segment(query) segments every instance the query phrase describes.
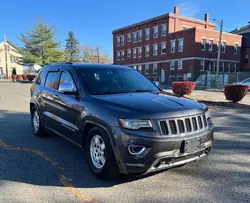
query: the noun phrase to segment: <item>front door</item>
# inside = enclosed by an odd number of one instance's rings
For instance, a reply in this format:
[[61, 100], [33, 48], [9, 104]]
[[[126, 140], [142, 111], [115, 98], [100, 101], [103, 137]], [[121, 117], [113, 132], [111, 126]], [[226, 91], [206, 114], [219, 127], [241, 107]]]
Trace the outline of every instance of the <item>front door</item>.
[[165, 69], [161, 69], [161, 83], [164, 83], [165, 81]]

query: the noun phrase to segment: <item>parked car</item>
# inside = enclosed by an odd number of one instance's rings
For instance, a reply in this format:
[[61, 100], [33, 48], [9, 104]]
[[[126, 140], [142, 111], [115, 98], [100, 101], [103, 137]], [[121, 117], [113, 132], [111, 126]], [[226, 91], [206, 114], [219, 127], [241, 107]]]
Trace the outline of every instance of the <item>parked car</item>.
[[114, 178], [117, 174], [142, 174], [182, 165], [206, 156], [210, 153], [213, 142], [213, 135], [214, 127], [207, 106], [191, 100], [170, 96], [155, 85], [137, 71], [129, 67], [114, 65], [86, 64], [59, 63], [43, 67], [40, 71], [31, 88], [30, 112], [33, 133], [40, 137], [46, 136], [53, 132], [63, 137], [84, 149], [90, 168], [96, 176], [102, 179]]
[[249, 78], [247, 79], [246, 79], [241, 82], [236, 82], [232, 84], [247, 85], [248, 85], [250, 89], [250, 78]]

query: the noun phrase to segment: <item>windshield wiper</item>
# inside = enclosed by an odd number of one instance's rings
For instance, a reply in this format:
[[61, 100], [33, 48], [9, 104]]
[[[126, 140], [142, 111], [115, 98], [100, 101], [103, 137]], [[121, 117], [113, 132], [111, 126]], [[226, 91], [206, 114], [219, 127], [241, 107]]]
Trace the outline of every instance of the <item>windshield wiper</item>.
[[134, 91], [131, 92], [153, 92], [153, 90], [142, 90], [138, 89]]

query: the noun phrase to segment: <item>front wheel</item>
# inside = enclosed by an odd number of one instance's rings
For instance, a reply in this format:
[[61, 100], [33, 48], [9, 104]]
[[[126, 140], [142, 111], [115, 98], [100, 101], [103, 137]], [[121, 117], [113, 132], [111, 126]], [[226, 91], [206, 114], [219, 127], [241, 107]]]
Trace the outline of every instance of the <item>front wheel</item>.
[[86, 145], [86, 151], [87, 155], [88, 163], [92, 171], [98, 178], [103, 179], [112, 179], [118, 176], [119, 175], [118, 168], [116, 162], [110, 142], [110, 141], [106, 132], [102, 129], [98, 127], [93, 127], [88, 133], [88, 135]]
[[31, 113], [31, 120], [32, 130], [35, 135], [39, 137], [43, 137], [48, 136], [48, 133], [44, 128], [39, 112], [37, 108], [35, 107], [33, 107]]

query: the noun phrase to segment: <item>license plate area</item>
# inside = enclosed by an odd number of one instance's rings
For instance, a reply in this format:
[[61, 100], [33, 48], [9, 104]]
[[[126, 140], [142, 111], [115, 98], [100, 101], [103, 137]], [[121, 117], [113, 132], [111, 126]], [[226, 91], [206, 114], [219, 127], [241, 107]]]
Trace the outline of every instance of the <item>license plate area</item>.
[[184, 146], [184, 153], [188, 154], [193, 153], [197, 151], [201, 148], [201, 138], [192, 138], [194, 139], [185, 140], [184, 143], [185, 143]]

